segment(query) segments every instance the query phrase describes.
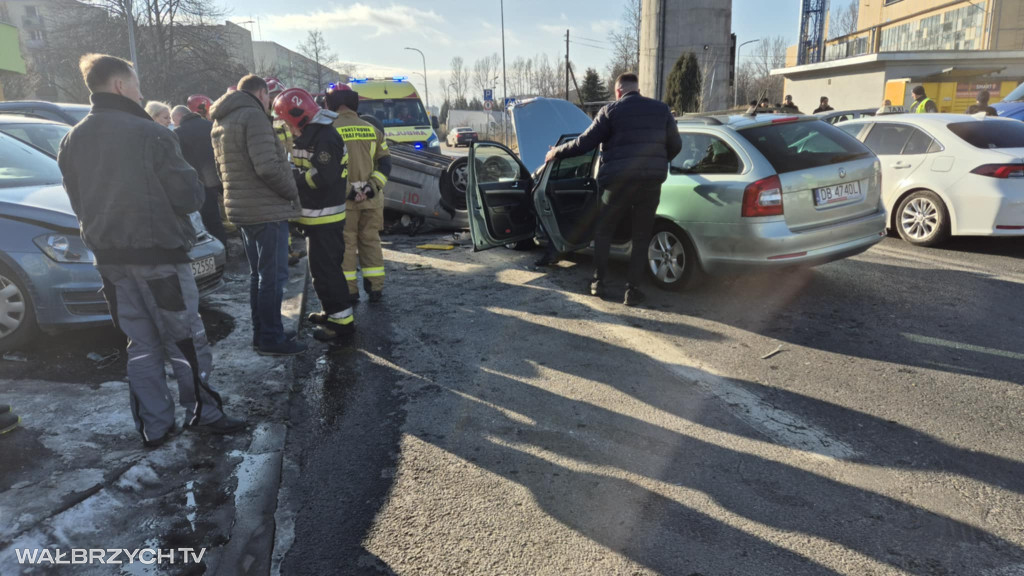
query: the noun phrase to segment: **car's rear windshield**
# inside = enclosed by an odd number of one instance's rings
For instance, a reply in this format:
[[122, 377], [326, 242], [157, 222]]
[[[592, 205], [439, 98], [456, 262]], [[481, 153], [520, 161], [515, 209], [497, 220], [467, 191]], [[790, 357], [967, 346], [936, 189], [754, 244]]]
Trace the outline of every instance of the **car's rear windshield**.
[[839, 129], [823, 121], [817, 120], [773, 124], [739, 131], [769, 162], [779, 174], [808, 169], [869, 157], [873, 154], [858, 140]]
[[969, 122], [950, 123], [948, 129], [969, 144], [977, 148], [986, 149], [1017, 148], [1024, 148], [1024, 123], [1016, 121], [973, 121]]
[[87, 116], [90, 111], [90, 108], [86, 106], [79, 107], [66, 107], [64, 110], [66, 114], [70, 116], [74, 120], [76, 124], [80, 122]]
[[48, 184], [61, 184], [62, 176], [56, 161], [42, 152], [6, 135], [0, 135], [0, 188], [5, 188], [27, 186], [36, 186]]

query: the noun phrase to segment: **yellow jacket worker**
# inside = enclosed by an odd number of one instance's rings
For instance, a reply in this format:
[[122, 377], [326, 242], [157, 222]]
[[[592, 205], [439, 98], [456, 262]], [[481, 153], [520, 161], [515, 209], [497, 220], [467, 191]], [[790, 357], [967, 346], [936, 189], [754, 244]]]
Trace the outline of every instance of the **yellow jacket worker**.
[[383, 190], [391, 171], [391, 158], [384, 136], [368, 123], [358, 117], [359, 96], [346, 85], [342, 84], [327, 93], [326, 104], [328, 109], [339, 114], [333, 125], [345, 141], [346, 147], [347, 177], [350, 189], [347, 205], [348, 220], [345, 229], [345, 253], [343, 267], [353, 301], [358, 299], [357, 266], [362, 270], [364, 287], [368, 294], [370, 302], [379, 302], [383, 295], [385, 271], [380, 235], [383, 225]]

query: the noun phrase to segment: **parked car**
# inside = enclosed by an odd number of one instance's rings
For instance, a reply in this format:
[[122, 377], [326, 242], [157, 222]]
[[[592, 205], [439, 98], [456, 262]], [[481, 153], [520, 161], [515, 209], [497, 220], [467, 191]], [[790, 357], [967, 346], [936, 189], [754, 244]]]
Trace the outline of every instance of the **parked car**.
[[23, 116], [4, 114], [0, 114], [0, 132], [8, 135], [27, 143], [56, 158], [60, 143], [72, 126], [64, 123]]
[[836, 126], [859, 139], [878, 156], [882, 163], [884, 204], [888, 215], [888, 226], [910, 243], [923, 246], [935, 246], [950, 236], [1024, 236], [1024, 125], [1018, 121], [996, 117], [981, 118], [973, 116], [952, 114], [905, 114], [849, 121]]
[[[39, 150], [5, 134], [0, 134], [0, 350], [9, 350], [24, 345], [40, 331], [52, 333], [70, 327], [110, 323], [108, 308], [101, 292], [102, 281], [94, 265], [93, 256], [80, 238], [77, 220], [61, 183], [62, 177], [55, 160]], [[191, 264], [202, 296], [221, 288], [225, 261], [225, 247], [204, 230], [198, 214], [193, 214], [192, 223], [197, 232], [195, 245], [190, 252]]]
[[[612, 257], [627, 259], [632, 248], [647, 251], [648, 271], [654, 284], [667, 289], [682, 289], [699, 269], [712, 274], [822, 264], [861, 253], [880, 241], [885, 233], [885, 214], [880, 202], [881, 170], [876, 156], [854, 138], [812, 116], [766, 115], [687, 118], [678, 122], [684, 149], [671, 162], [668, 178], [663, 187], [653, 236], [648, 246], [630, 247], [629, 222], [624, 222], [617, 233]], [[596, 153], [543, 164], [547, 146], [568, 140], [588, 126], [590, 119], [568, 102], [534, 98], [511, 108], [521, 155], [491, 141], [472, 145], [469, 157], [469, 217], [476, 251], [526, 240], [542, 234], [562, 253], [589, 247], [593, 233], [588, 228], [598, 201]], [[527, 167], [539, 168], [533, 175]]]
[[469, 146], [478, 141], [478, 135], [476, 131], [471, 128], [461, 127], [463, 128], [455, 128], [449, 131], [446, 142], [449, 147], [457, 147], [461, 145]]
[[41, 101], [9, 101], [0, 103], [0, 114], [13, 114], [65, 123], [73, 126], [82, 120], [90, 111], [90, 106], [81, 104], [63, 103], [56, 103]]
[[877, 108], [866, 109], [824, 112], [813, 115], [823, 121], [833, 125], [845, 121], [849, 120], [875, 116], [878, 110]]

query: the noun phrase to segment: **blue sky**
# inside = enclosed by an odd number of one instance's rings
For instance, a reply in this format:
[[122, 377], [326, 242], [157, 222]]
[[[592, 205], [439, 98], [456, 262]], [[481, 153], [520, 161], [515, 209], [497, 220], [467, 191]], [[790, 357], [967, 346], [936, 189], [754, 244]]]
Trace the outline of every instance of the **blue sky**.
[[[452, 56], [462, 56], [469, 67], [479, 57], [501, 51], [500, 0], [370, 0], [312, 3], [263, 0], [220, 0], [229, 13], [228, 19], [237, 22], [259, 19], [259, 24], [246, 24], [253, 32], [254, 39], [272, 40], [293, 49], [303, 41], [309, 29], [319, 28], [341, 60], [358, 64], [360, 75], [407, 75], [422, 90], [422, 79], [413, 72], [422, 72], [421, 56], [403, 47], [412, 46], [424, 51], [431, 90], [438, 93], [438, 78], [447, 73]], [[554, 60], [564, 56], [564, 30], [571, 27], [574, 36], [601, 41], [620, 25], [624, 0], [505, 0], [506, 61], [546, 53]], [[742, 42], [753, 38], [783, 35], [793, 44], [798, 34], [799, 0], [771, 0], [772, 9], [767, 9], [765, 0], [733, 0], [733, 30]], [[604, 75], [611, 54], [609, 50], [572, 45], [571, 49], [573, 62], [579, 71], [592, 66]], [[744, 56], [752, 49], [744, 48]]]

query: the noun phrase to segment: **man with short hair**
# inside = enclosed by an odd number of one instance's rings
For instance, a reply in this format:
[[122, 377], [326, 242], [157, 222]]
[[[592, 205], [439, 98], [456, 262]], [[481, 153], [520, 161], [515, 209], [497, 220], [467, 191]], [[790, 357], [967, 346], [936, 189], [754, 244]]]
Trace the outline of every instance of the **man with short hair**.
[[219, 177], [214, 156], [211, 139], [212, 123], [197, 113], [191, 112], [188, 107], [179, 105], [173, 109], [171, 115], [183, 157], [196, 171], [205, 191], [205, 199], [199, 214], [207, 231], [227, 247], [227, 239], [220, 212], [223, 190]]
[[822, 96], [820, 99], [820, 106], [812, 112], [815, 114], [832, 111], [835, 110], [829, 104], [829, 98], [826, 96]]
[[781, 107], [783, 112], [793, 114], [800, 113], [799, 108], [795, 104], [792, 95], [786, 95], [783, 102]]
[[648, 246], [661, 193], [661, 186], [667, 177], [669, 161], [681, 151], [682, 145], [675, 118], [665, 103], [640, 96], [637, 74], [625, 73], [616, 80], [615, 92], [617, 101], [602, 108], [589, 128], [575, 140], [548, 151], [546, 161], [583, 155], [601, 146], [601, 154], [598, 181], [602, 194], [594, 241], [594, 279], [590, 286], [591, 295], [604, 296], [611, 239], [623, 217], [632, 216], [632, 251], [624, 301], [624, 305], [631, 306], [644, 302], [645, 296], [639, 288], [647, 258]]
[[970, 106], [967, 111], [968, 114], [976, 114], [982, 112], [984, 112], [986, 116], [998, 116], [998, 112], [994, 108], [989, 105], [990, 97], [990, 93], [986, 90], [981, 90], [977, 96], [976, 103]]
[[914, 97], [914, 103], [912, 106], [912, 113], [938, 113], [938, 109], [936, 103], [926, 95], [924, 87], [920, 85], [913, 88], [912, 93]]
[[186, 409], [185, 426], [227, 435], [245, 428], [245, 422], [224, 415], [221, 398], [208, 384], [213, 360], [198, 307], [198, 293], [188, 254], [196, 238], [188, 215], [203, 206], [203, 190], [195, 170], [182, 158], [175, 135], [152, 120], [141, 107], [142, 97], [137, 76], [130, 62], [109, 55], [87, 54], [80, 59], [80, 69], [91, 94], [92, 108], [88, 116], [71, 130], [61, 142], [58, 159], [70, 203], [79, 220], [82, 238], [93, 254], [115, 325], [129, 338], [127, 372], [133, 417], [144, 444], [149, 448], [163, 444], [175, 431], [174, 407], [165, 382], [164, 357], [173, 360], [179, 388], [179, 401]]
[[221, 181], [224, 187], [224, 203], [228, 219], [240, 228], [250, 268], [250, 299], [253, 330], [253, 344], [259, 354], [273, 356], [297, 355], [307, 348], [284, 331], [281, 314], [281, 306], [288, 277], [288, 248], [289, 220], [301, 217], [298, 192], [285, 149], [276, 136], [269, 113], [271, 101], [266, 80], [255, 75], [247, 75], [240, 80], [237, 91], [222, 96], [212, 107], [211, 116], [214, 122], [211, 135]]

